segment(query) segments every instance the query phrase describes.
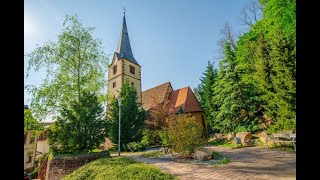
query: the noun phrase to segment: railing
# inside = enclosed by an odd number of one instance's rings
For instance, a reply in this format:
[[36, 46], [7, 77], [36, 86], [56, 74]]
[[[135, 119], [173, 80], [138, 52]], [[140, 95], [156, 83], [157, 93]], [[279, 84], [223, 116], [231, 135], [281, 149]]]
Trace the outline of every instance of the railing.
[[48, 154], [45, 159], [40, 166], [39, 171], [37, 177], [37, 179], [44, 180], [45, 180], [46, 175], [47, 165], [49, 154]]

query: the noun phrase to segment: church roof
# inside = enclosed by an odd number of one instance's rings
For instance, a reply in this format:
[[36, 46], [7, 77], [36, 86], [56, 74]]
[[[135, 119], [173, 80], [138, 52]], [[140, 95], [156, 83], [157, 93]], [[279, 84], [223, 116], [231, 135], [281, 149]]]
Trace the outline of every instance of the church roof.
[[171, 87], [170, 82], [165, 82], [167, 83], [162, 84], [144, 91], [142, 93], [142, 105], [145, 110], [148, 110], [153, 107], [160, 103], [162, 103], [165, 99], [167, 90], [169, 87], [170, 85]]
[[181, 106], [183, 108], [184, 112], [198, 112], [203, 111], [200, 104], [196, 98], [190, 87], [185, 87], [171, 92], [169, 96], [169, 100], [172, 105], [173, 103], [174, 111], [174, 112], [178, 112]]
[[[191, 87], [183, 87], [185, 88], [178, 89], [170, 92], [169, 96], [167, 97], [169, 101], [173, 108], [174, 112], [178, 112], [181, 106], [185, 112], [201, 112], [203, 111], [201, 106], [194, 94], [190, 88]], [[169, 87], [170, 85], [171, 87], [170, 81], [165, 83], [157, 86], [142, 92], [142, 105], [145, 110], [148, 110], [163, 102], [166, 98], [166, 94]]]
[[119, 40], [117, 49], [115, 54], [117, 55], [118, 59], [124, 58], [135, 64], [139, 65], [137, 61], [135, 59], [133, 55], [129, 39], [129, 37], [126, 23], [125, 14], [123, 17], [123, 23], [122, 30], [120, 34], [120, 38]]

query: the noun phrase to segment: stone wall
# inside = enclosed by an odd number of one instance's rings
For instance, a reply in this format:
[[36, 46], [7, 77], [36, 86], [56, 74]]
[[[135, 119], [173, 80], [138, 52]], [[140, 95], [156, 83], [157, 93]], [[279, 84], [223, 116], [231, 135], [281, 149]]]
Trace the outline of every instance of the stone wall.
[[83, 154], [75, 156], [68, 156], [70, 157], [64, 156], [56, 156], [53, 158], [49, 158], [47, 167], [46, 180], [59, 180], [63, 177], [71, 173], [77, 169], [81, 166], [94, 160], [98, 159], [102, 157], [105, 157], [110, 155], [108, 151], [104, 151], [104, 152], [97, 153]]

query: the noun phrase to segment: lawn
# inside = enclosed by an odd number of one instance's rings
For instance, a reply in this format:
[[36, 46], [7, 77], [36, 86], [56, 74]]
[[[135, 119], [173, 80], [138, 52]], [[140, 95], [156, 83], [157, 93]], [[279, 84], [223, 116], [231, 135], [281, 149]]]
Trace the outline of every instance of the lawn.
[[81, 167], [72, 173], [62, 179], [64, 180], [93, 179], [98, 180], [133, 179], [149, 179], [166, 180], [177, 179], [177, 178], [169, 174], [163, 172], [156, 167], [152, 165], [144, 164], [146, 163], [141, 163], [127, 157], [106, 157], [91, 162]]

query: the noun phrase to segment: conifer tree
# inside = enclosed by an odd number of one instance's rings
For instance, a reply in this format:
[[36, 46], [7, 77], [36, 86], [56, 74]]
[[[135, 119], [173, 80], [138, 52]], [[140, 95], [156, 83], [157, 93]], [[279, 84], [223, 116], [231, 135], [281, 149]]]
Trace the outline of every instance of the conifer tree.
[[49, 144], [52, 149], [57, 152], [63, 153], [86, 152], [90, 151], [94, 149], [99, 148], [100, 144], [104, 142], [106, 133], [105, 130], [105, 120], [103, 117], [103, 107], [99, 101], [98, 96], [94, 93], [84, 91], [80, 96], [79, 101], [75, 100], [69, 101], [70, 106], [65, 105], [60, 111], [58, 118], [50, 127], [48, 131]]
[[[144, 125], [145, 116], [145, 112], [138, 101], [137, 93], [134, 87], [130, 85], [128, 80], [126, 80], [121, 89], [120, 94], [122, 98], [121, 115], [121, 132], [120, 136], [121, 150], [126, 149], [126, 145], [131, 142], [139, 142], [143, 136], [142, 132]], [[118, 140], [119, 116], [119, 109], [117, 99], [113, 98], [110, 103], [108, 109], [107, 122], [108, 136], [113, 143], [117, 144]]]

